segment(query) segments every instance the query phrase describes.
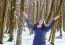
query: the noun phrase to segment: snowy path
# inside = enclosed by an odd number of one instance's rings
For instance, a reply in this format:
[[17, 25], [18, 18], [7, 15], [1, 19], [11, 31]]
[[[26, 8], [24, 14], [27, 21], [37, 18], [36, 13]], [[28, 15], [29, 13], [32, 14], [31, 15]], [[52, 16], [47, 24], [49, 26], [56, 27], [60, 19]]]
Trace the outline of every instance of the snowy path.
[[[32, 45], [33, 40], [34, 38], [34, 34], [30, 35], [29, 36], [29, 31], [25, 31], [24, 33], [23, 31], [23, 44], [21, 45], [28, 45], [26, 44], [31, 45]], [[55, 38], [55, 45], [64, 45], [65, 43], [65, 32], [61, 32], [63, 33], [62, 39], [58, 38]], [[48, 40], [50, 35], [50, 31], [49, 31], [46, 36], [47, 41], [46, 39], [46, 45], [51, 45], [49, 41], [48, 43]], [[56, 36], [54, 37], [59, 37], [59, 33], [60, 35], [59, 30], [57, 33], [56, 31]]]
[[[29, 36], [30, 33], [28, 29], [26, 28], [25, 27], [26, 31], [23, 31], [22, 40], [23, 38], [22, 43], [22, 45], [32, 45], [34, 37], [34, 34], [30, 35]], [[14, 32], [14, 40], [11, 42], [9, 42], [7, 41], [9, 37], [8, 38], [9, 35], [5, 33], [4, 35], [5, 37], [3, 39], [3, 44], [0, 44], [1, 45], [16, 45], [15, 41], [16, 43], [16, 34], [18, 33]], [[55, 39], [55, 45], [65, 45], [65, 32], [63, 30], [62, 34], [63, 33], [62, 39], [56, 38]], [[49, 31], [46, 36], [46, 40], [47, 38], [46, 43], [48, 45], [52, 45], [48, 42], [49, 34], [50, 36], [50, 31]], [[59, 37], [59, 32], [60, 31], [56, 32], [56, 37]]]

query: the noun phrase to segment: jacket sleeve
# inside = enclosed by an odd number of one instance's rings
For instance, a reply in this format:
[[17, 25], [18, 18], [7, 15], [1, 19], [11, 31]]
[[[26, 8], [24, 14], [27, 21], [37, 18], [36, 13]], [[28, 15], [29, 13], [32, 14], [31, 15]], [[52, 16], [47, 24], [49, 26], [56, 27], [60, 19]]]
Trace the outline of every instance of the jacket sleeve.
[[26, 22], [29, 28], [31, 28], [33, 30], [34, 29], [33, 26], [32, 22], [28, 19], [26, 19]]
[[53, 28], [54, 24], [55, 24], [56, 20], [53, 19], [50, 25], [46, 26], [45, 25], [45, 30], [46, 32]]

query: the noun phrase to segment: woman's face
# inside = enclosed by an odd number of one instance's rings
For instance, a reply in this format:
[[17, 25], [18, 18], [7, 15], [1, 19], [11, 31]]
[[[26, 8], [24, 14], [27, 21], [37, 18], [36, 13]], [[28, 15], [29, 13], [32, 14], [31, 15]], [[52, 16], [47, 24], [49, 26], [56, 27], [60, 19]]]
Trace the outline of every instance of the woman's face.
[[43, 21], [45, 20], [41, 19], [38, 21], [39, 25], [41, 25], [45, 22]]

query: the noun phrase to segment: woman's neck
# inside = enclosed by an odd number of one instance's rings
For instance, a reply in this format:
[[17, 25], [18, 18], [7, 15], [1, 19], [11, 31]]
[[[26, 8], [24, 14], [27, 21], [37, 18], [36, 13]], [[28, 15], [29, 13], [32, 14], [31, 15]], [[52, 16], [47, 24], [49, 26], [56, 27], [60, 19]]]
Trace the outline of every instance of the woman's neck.
[[38, 28], [41, 28], [43, 26], [41, 25], [37, 25]]

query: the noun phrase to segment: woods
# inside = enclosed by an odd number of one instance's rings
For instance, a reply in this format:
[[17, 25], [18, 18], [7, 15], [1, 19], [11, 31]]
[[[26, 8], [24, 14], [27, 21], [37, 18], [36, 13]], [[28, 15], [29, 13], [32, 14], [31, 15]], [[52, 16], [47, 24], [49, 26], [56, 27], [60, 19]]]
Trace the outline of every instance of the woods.
[[[27, 12], [29, 16], [29, 17], [33, 23], [34, 24], [39, 20], [37, 19], [42, 19], [42, 17], [45, 21], [45, 23], [50, 24], [50, 23], [55, 16], [60, 15], [61, 16], [59, 20], [57, 20], [57, 22], [53, 28], [50, 34], [49, 39], [50, 43], [53, 45], [54, 45], [55, 36], [55, 32], [58, 31], [60, 31], [60, 37], [58, 38], [62, 38], [62, 27], [65, 32], [65, 0], [49, 0], [51, 1], [47, 0], [0, 0], [0, 44], [4, 44], [3, 43], [2, 39], [3, 40], [4, 33], [8, 33], [9, 34], [9, 38], [8, 41], [12, 42], [13, 38], [13, 32], [16, 31], [17, 31], [17, 34], [16, 45], [21, 45], [22, 43], [21, 44], [22, 40], [21, 42], [22, 38], [21, 36], [22, 34], [23, 28], [25, 21], [23, 17], [23, 12]], [[33, 34], [33, 31], [30, 31], [30, 34]]]

